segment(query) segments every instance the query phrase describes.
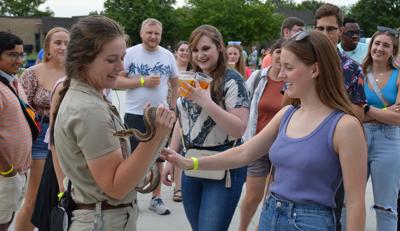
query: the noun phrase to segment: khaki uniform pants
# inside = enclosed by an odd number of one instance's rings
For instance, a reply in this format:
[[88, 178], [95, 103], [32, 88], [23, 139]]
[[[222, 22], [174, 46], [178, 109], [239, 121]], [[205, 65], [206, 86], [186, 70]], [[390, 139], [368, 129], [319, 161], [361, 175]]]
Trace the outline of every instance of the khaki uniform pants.
[[105, 210], [101, 210], [101, 217], [97, 226], [100, 227], [100, 230], [94, 230], [95, 216], [96, 210], [77, 210], [73, 211], [72, 223], [68, 231], [137, 231], [136, 226], [138, 215], [138, 207], [136, 203], [131, 207], [120, 208]]

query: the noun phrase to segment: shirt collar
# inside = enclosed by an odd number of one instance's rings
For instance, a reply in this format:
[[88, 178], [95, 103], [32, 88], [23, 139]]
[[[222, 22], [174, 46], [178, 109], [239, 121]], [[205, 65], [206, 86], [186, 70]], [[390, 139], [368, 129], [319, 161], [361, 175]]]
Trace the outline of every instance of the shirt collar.
[[11, 83], [15, 80], [16, 80], [16, 77], [13, 75], [7, 73], [1, 70], [0, 71], [0, 75], [4, 77]]
[[70, 89], [72, 89], [86, 93], [90, 95], [96, 96], [96, 97], [101, 99], [104, 100], [103, 95], [97, 91], [94, 87], [87, 83], [79, 80], [73, 79], [71, 79]]

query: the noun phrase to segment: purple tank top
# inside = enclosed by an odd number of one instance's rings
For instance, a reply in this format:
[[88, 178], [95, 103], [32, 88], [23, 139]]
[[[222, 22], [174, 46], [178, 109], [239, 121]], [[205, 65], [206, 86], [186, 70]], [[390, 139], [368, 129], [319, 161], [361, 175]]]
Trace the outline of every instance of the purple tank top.
[[343, 112], [335, 111], [326, 117], [315, 130], [305, 137], [299, 138], [289, 138], [286, 134], [288, 124], [293, 114], [299, 108], [291, 106], [285, 113], [281, 122], [278, 135], [271, 147], [269, 153], [271, 161], [275, 167], [274, 181], [271, 186], [271, 192], [285, 199], [299, 203], [315, 203], [333, 208], [336, 206], [334, 200], [335, 194], [342, 179], [341, 170], [339, 159], [333, 148], [333, 135], [337, 124], [339, 120], [344, 114]]

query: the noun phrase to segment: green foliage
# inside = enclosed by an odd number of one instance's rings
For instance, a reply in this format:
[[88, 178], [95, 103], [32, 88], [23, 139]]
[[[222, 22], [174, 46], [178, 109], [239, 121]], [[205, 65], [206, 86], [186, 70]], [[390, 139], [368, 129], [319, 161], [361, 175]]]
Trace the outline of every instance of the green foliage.
[[350, 16], [358, 20], [361, 28], [364, 32], [364, 36], [371, 36], [376, 30], [376, 26], [380, 25], [388, 27], [396, 28], [400, 26], [400, 0], [359, 0], [356, 4], [351, 7], [349, 15]]
[[199, 25], [206, 24], [210, 24], [218, 28], [224, 37], [224, 41], [235, 40], [241, 41], [246, 45], [261, 44], [274, 38], [279, 37], [279, 30], [283, 17], [274, 13], [275, 8], [269, 3], [263, 3], [258, 0], [221, 0], [217, 1], [213, 0], [190, 0], [189, 2], [192, 7], [192, 16], [193, 28]]
[[44, 12], [38, 9], [38, 8], [41, 4], [45, 3], [46, 0], [1, 0], [0, 3], [0, 15], [3, 16], [18, 16], [22, 17], [33, 16], [52, 16], [54, 13], [47, 7]]
[[240, 40], [246, 45], [261, 44], [278, 37], [280, 25], [283, 19], [281, 15], [274, 14], [275, 9], [271, 3], [264, 3], [259, 0], [189, 0], [185, 6], [175, 9], [173, 8], [174, 0], [106, 0], [104, 4], [104, 14], [118, 21], [124, 26], [127, 33], [133, 41], [133, 43], [141, 43], [139, 34], [141, 23], [145, 18], [152, 17], [158, 19], [163, 23], [163, 30], [162, 45], [174, 45], [181, 40], [188, 40], [191, 33], [197, 26], [204, 24], [210, 24], [215, 26], [220, 30], [224, 37], [225, 41], [234, 40]]
[[140, 43], [141, 41], [139, 33], [142, 21], [150, 17], [159, 20], [163, 25], [163, 33], [162, 44], [168, 44], [172, 41], [174, 41], [178, 31], [177, 26], [178, 23], [174, 14], [174, 9], [172, 5], [175, 4], [175, 0], [106, 0], [104, 4], [104, 14], [109, 17], [117, 21], [123, 25], [127, 34], [129, 35], [132, 43]]

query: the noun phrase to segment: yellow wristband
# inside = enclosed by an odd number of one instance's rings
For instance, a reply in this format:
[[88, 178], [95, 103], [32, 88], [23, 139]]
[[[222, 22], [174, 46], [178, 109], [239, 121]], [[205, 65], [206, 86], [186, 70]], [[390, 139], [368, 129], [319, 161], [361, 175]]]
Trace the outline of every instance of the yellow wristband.
[[140, 86], [143, 87], [145, 82], [144, 78], [142, 77], [140, 77]]
[[381, 109], [386, 111], [387, 109], [387, 107], [383, 107], [385, 108]]
[[60, 192], [57, 194], [58, 200], [59, 201], [60, 201], [64, 194], [64, 192]]
[[0, 171], [0, 175], [5, 176], [6, 176], [10, 174], [14, 171], [13, 165], [10, 166], [12, 167], [8, 170], [4, 172]]
[[193, 162], [193, 169], [191, 170], [198, 170], [199, 164], [199, 160], [195, 157], [191, 157], [191, 158]]

